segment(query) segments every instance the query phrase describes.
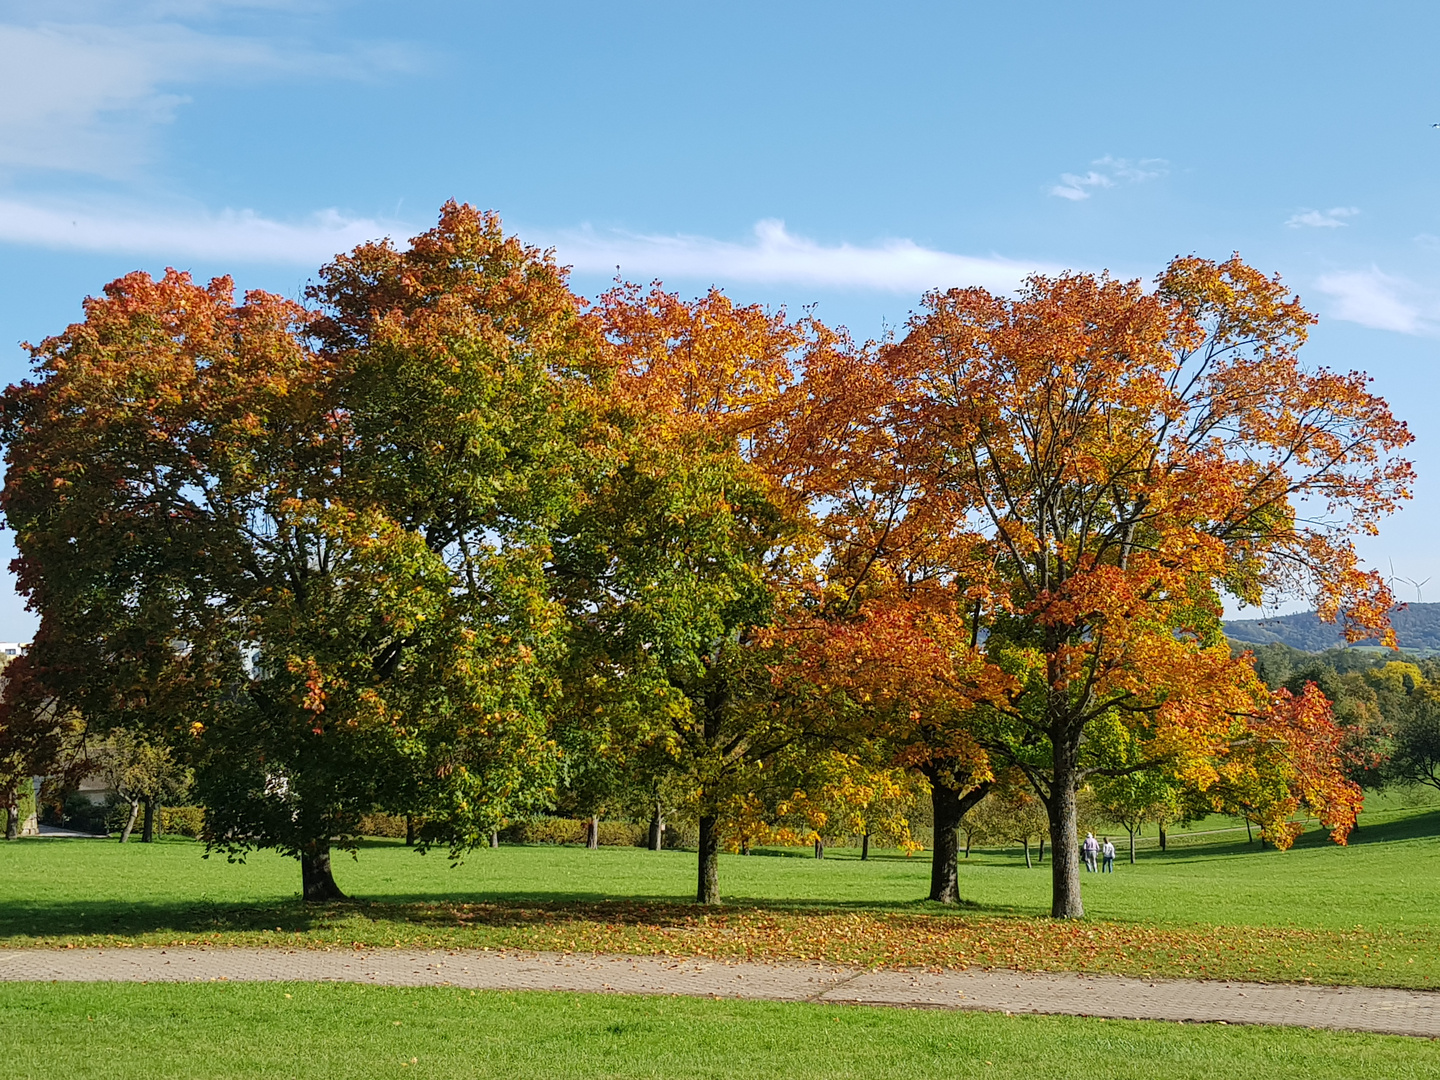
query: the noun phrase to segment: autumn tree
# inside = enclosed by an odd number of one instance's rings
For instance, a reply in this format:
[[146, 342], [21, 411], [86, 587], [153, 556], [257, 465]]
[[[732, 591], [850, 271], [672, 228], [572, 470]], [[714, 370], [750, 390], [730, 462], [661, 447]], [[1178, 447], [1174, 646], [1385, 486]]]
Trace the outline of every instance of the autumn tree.
[[[942, 598], [912, 587], [924, 597], [906, 601], [895, 598], [896, 588], [864, 604], [854, 616], [846, 616], [843, 604], [824, 607], [812, 621], [793, 627], [806, 677], [843, 720], [843, 730], [851, 741], [868, 746], [890, 764], [916, 773], [930, 794], [932, 826], [930, 900], [947, 904], [959, 903], [960, 830], [966, 815], [988, 795], [994, 778], [990, 758], [974, 734], [981, 703], [1000, 698], [1013, 683], [1005, 673], [987, 663], [968, 626]], [[845, 578], [831, 577], [832, 589]]]
[[997, 843], [1020, 843], [1027, 867], [1032, 869], [1031, 842], [1043, 839], [1047, 832], [1048, 822], [1042, 805], [1020, 776], [1004, 776], [1002, 780], [966, 817], [967, 841], [967, 857], [971, 841], [985, 845]]
[[324, 269], [312, 295], [321, 316], [257, 292], [236, 305], [227, 278], [200, 287], [183, 274], [129, 275], [86, 304], [86, 320], [33, 349], [37, 377], [5, 395], [6, 515], [18, 538], [20, 586], [41, 616], [25, 695], [6, 708], [76, 717], [96, 731], [124, 725], [186, 747], [207, 812], [207, 843], [238, 857], [257, 845], [299, 856], [306, 899], [337, 898], [330, 849], [354, 845], [361, 815], [376, 809], [425, 817], [429, 839], [461, 850], [485, 839], [500, 820], [544, 803], [553, 783], [554, 756], [543, 707], [560, 633], [543, 577], [549, 533], [592, 455], [574, 435], [589, 333], [551, 257], [505, 236], [494, 216], [448, 204], [438, 226], [401, 251], [388, 243], [365, 245]]
[[596, 309], [613, 373], [612, 398], [620, 410], [614, 446], [622, 461], [596, 487], [556, 545], [553, 578], [570, 615], [577, 653], [594, 657], [589, 684], [609, 683], [604, 702], [584, 722], [607, 725], [606, 744], [625, 747], [672, 790], [680, 789], [699, 830], [697, 899], [704, 904], [718, 901], [718, 851], [758, 803], [750, 794], [765, 786], [767, 764], [799, 744], [824, 744], [833, 714], [814, 705], [810, 684], [795, 675], [790, 643], [769, 632], [802, 599], [814, 578], [817, 549], [804, 492], [795, 481], [810, 459], [792, 452], [805, 391], [800, 389], [808, 359], [832, 347], [836, 338], [814, 321], [735, 303], [716, 290], [689, 302], [661, 289], [621, 285], [602, 297]]
[[[1380, 576], [1360, 569], [1352, 542], [1408, 496], [1412, 470], [1393, 454], [1411, 439], [1360, 374], [1304, 369], [1296, 355], [1312, 319], [1281, 284], [1240, 262], [1179, 258], [1160, 275], [1153, 290], [1089, 273], [1033, 278], [1013, 299], [970, 288], [930, 294], [902, 340], [882, 353], [896, 392], [885, 423], [897, 465], [911, 487], [906, 521], [947, 544], [946, 583], [983, 632], [986, 658], [1016, 681], [1007, 701], [992, 705], [981, 742], [999, 763], [1023, 770], [1047, 808], [1053, 849], [1053, 916], [1081, 916], [1075, 792], [1089, 777], [1117, 770], [1089, 737], [1101, 718], [1116, 718], [1142, 740], [1144, 758], [1204, 786], [1215, 778], [1214, 759], [1237, 741], [1236, 718], [1255, 718], [1264, 735], [1294, 740], [1300, 756], [1308, 732], [1267, 720], [1272, 708], [1247, 663], [1233, 659], [1217, 631], [1222, 592], [1251, 603], [1278, 591], [1303, 594], [1355, 636], [1384, 626], [1392, 598]], [[1351, 815], [1354, 805], [1343, 791], [1333, 807], [1337, 816]]]

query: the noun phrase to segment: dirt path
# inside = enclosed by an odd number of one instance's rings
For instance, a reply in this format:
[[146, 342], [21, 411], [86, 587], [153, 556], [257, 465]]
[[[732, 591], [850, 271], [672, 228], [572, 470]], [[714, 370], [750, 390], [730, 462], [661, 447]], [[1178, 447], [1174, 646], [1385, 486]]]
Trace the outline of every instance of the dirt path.
[[1440, 1037], [1440, 991], [1135, 978], [981, 970], [934, 973], [846, 968], [821, 964], [740, 962], [510, 951], [298, 950], [223, 948], [208, 950], [127, 948], [0, 951], [0, 981], [340, 981], [399, 986], [441, 985], [491, 990], [551, 990], [695, 996], [1061, 1014], [1116, 1018], [1282, 1025]]

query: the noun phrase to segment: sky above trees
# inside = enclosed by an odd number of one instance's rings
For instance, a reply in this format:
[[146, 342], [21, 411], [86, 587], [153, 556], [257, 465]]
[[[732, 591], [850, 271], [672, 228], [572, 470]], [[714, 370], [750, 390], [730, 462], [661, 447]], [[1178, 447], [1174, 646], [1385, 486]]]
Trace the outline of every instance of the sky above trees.
[[[1431, 539], [1440, 519], [1429, 479], [1436, 429], [1429, 403], [1440, 328], [1440, 128], [1434, 50], [1440, 11], [1422, 3], [1112, 4], [1099, 13], [1068, 5], [737, 3], [723, 5], [428, 2], [401, 5], [337, 0], [0, 0], [0, 373], [8, 383], [27, 370], [21, 339], [36, 341], [80, 317], [80, 300], [123, 272], [172, 266], [297, 296], [324, 260], [366, 238], [416, 234], [450, 196], [494, 208], [530, 243], [554, 244], [582, 291], [597, 294], [615, 273], [696, 294], [714, 283], [740, 300], [804, 307], [865, 337], [902, 325], [926, 287], [976, 284], [1007, 290], [1028, 271], [1071, 267], [1150, 279], [1176, 253], [1223, 259], [1232, 251], [1284, 278], [1322, 318], [1303, 354], [1312, 363], [1363, 368], [1416, 433], [1417, 500], [1362, 549], [1375, 564], [1417, 581], [1440, 573]], [[3, 589], [0, 638], [26, 640], [34, 622]]]

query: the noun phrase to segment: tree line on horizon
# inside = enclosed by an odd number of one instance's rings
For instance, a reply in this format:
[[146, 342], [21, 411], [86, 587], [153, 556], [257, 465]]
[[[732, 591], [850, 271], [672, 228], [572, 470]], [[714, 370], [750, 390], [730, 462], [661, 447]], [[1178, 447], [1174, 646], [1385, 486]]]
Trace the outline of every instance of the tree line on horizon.
[[41, 619], [33, 645], [9, 667], [0, 718], [0, 787], [53, 770], [117, 732], [163, 748], [193, 771], [209, 848], [236, 856], [267, 846], [299, 858], [306, 900], [338, 899], [330, 851], [354, 847], [362, 816], [383, 811], [422, 821], [418, 842], [464, 853], [509, 822], [562, 804], [589, 813], [624, 804], [694, 821], [699, 902], [719, 902], [718, 852], [835, 829], [908, 842], [907, 799], [925, 793], [933, 819], [931, 899], [957, 903], [960, 821], [991, 792], [1024, 792], [1042, 808], [1052, 846], [1053, 916], [1081, 917], [1076, 794], [1087, 785], [1136, 802], [1167, 790], [1218, 808], [1242, 805], [1276, 847], [1293, 840], [1297, 810], [1319, 817], [1342, 843], [1362, 802], [1345, 728], [1315, 682], [1271, 688], [1221, 633], [1222, 595], [1254, 604], [1279, 592], [1305, 596], [1355, 638], [1384, 633], [1393, 598], [1381, 576], [1360, 567], [1352, 543], [1409, 496], [1408, 432], [1359, 374], [1304, 369], [1296, 354], [1313, 319], [1281, 283], [1238, 260], [1173, 259], [1150, 287], [1086, 273], [1034, 277], [1012, 298], [973, 288], [931, 292], [897, 338], [864, 343], [807, 315], [621, 283], [591, 302], [575, 294], [553, 256], [504, 233], [498, 216], [453, 202], [410, 244], [365, 243], [322, 268], [301, 303], [179, 273], [126, 275], [86, 302], [84, 320], [30, 349], [35, 373], [0, 400], [7, 473], [0, 505], [16, 537], [18, 586]]

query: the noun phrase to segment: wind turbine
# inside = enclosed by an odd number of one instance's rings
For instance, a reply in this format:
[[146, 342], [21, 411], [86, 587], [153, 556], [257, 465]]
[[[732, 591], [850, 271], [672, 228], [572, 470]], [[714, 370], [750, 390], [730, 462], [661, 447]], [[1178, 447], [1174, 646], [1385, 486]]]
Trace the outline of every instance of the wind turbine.
[[1416, 603], [1423, 603], [1423, 586], [1433, 579], [1429, 577], [1418, 582], [1414, 580], [1398, 576], [1394, 571], [1393, 560], [1390, 560], [1391, 575], [1386, 584], [1397, 581], [1415, 588], [1417, 597]]

